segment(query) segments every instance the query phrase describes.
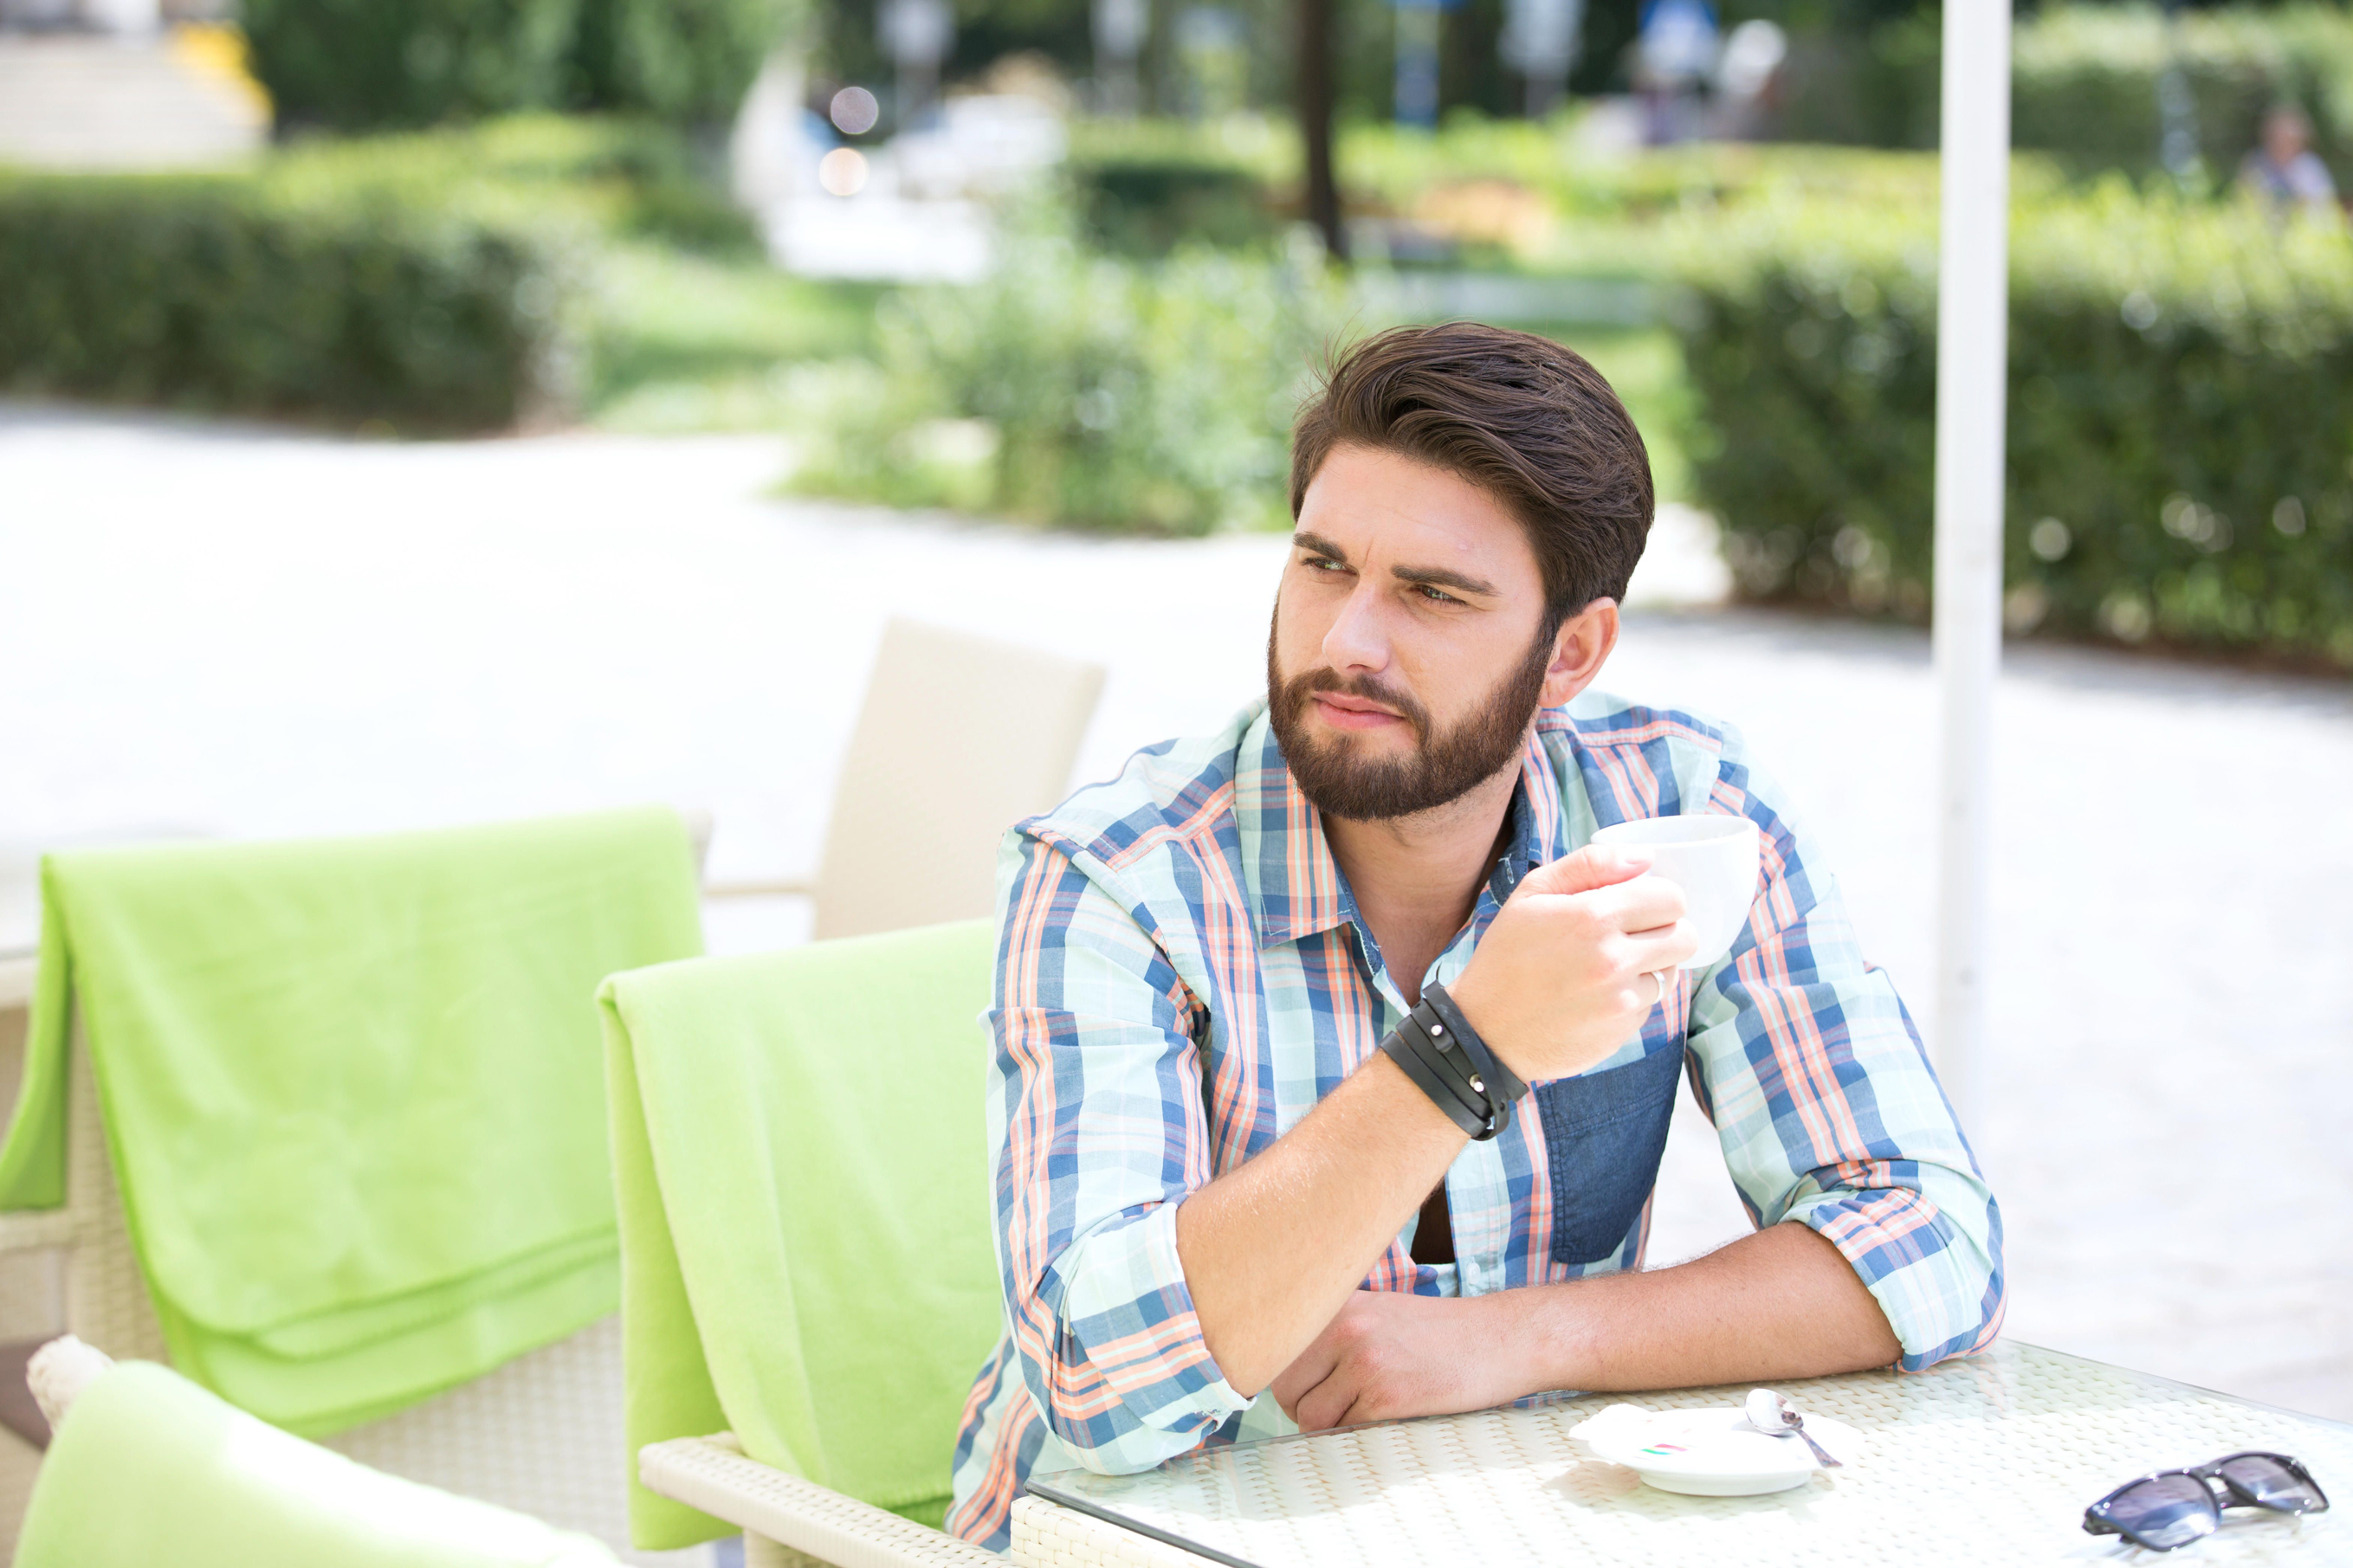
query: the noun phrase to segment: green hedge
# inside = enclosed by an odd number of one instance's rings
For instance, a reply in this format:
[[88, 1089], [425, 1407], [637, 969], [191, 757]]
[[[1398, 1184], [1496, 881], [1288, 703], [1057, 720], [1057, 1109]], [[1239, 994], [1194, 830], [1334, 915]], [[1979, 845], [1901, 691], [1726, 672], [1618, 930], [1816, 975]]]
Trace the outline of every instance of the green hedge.
[[1073, 123], [1063, 172], [1082, 226], [1090, 244], [1118, 255], [1144, 258], [1166, 257], [1184, 243], [1245, 248], [1267, 245], [1282, 232], [1284, 202], [1277, 190], [1296, 187], [1296, 140], [1282, 130], [1249, 118], [1203, 123], [1149, 119], [1081, 119]]
[[[2299, 222], [2279, 230], [2252, 207], [2146, 199], [2115, 179], [2081, 196], [2029, 195], [2015, 216], [2010, 290], [2007, 604], [2011, 628], [2278, 654], [2353, 667], [2353, 240], [2339, 225]], [[1699, 491], [1727, 521], [1727, 552], [1745, 594], [1924, 618], [1929, 603], [1935, 372], [1935, 210], [1926, 203], [1868, 212], [1798, 200], [1770, 203], [1686, 234], [1679, 325], [1699, 413], [1692, 441]]]
[[[2227, 183], [2257, 140], [2262, 113], [2282, 99], [2300, 102], [2315, 120], [2317, 149], [2344, 188], [2353, 188], [2353, 15], [2341, 6], [2305, 3], [2269, 7], [2232, 6], [2186, 11], [2172, 32], [2156, 6], [2142, 4], [2053, 5], [2018, 21], [2013, 49], [2012, 112], [2014, 146], [2052, 153], [2079, 174], [2118, 169], [2143, 174], [2158, 168], [2161, 130], [2157, 83], [2169, 61], [2178, 61], [2195, 104], [2202, 160], [2213, 179]], [[1804, 40], [1795, 57], [1779, 132], [1796, 141], [1857, 142], [1893, 147], [1933, 147], [1937, 140], [1939, 22], [1932, 11], [1856, 36]]]
[[763, 254], [756, 226], [724, 193], [719, 165], [687, 135], [647, 118], [533, 114], [510, 116], [472, 126], [346, 139], [305, 138], [270, 155], [265, 173], [273, 185], [325, 199], [359, 190], [395, 194], [420, 206], [459, 206], [586, 228], [609, 237], [644, 239], [693, 250], [747, 256]]
[[797, 13], [792, 0], [243, 0], [239, 10], [256, 75], [270, 95], [281, 126], [310, 126], [345, 132], [415, 127], [535, 109], [556, 109], [649, 115], [680, 123], [721, 124], [730, 119], [769, 49], [786, 36]]
[[[2262, 117], [2282, 100], [2300, 102], [2315, 121], [2316, 146], [2342, 184], [2353, 182], [2353, 14], [2340, 7], [2302, 5], [2263, 10], [2229, 8], [2185, 13], [2178, 27], [2179, 62], [2194, 103], [2201, 159], [2212, 178], [2227, 183], [2259, 140]], [[2163, 128], [2156, 85], [2170, 57], [2166, 25], [2152, 6], [2057, 7], [2019, 31], [2014, 58], [2013, 142], [2020, 147], [2051, 150], [2077, 168], [2153, 171]]]
[[565, 318], [568, 280], [561, 251], [533, 231], [387, 195], [319, 195], [237, 176], [0, 177], [0, 384], [13, 390], [224, 410], [298, 413], [423, 428], [491, 428], [568, 401], [578, 367]]
[[794, 0], [583, 0], [568, 56], [565, 104], [574, 110], [651, 115], [671, 122], [715, 126], [729, 123], [766, 55], [783, 39], [799, 14]]
[[311, 126], [346, 132], [433, 123], [452, 117], [480, 117], [520, 109], [553, 107], [563, 100], [581, 0], [243, 0], [238, 11], [255, 75], [269, 94], [280, 126]]

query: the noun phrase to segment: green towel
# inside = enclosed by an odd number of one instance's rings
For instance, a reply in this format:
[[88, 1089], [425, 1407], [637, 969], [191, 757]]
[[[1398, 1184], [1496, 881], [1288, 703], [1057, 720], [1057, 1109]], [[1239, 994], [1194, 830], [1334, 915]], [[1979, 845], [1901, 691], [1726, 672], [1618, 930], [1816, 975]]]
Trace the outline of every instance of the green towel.
[[232, 1402], [280, 1425], [317, 1436], [387, 1414], [565, 1335], [611, 1310], [618, 1297], [617, 1248], [594, 994], [604, 974], [700, 951], [696, 886], [688, 836], [674, 812], [643, 808], [512, 825], [329, 841], [155, 847], [53, 856], [45, 864], [43, 950], [23, 1088], [0, 1167], [0, 1205], [18, 1207], [59, 1202], [69, 992], [78, 1001], [131, 1230], [175, 1364]]
[[[1002, 1309], [992, 1246], [984, 1102], [987, 1044], [976, 1019], [990, 997], [993, 928], [984, 921], [822, 943], [771, 954], [702, 960], [613, 976], [602, 993], [624, 1264], [624, 1327], [630, 1446], [732, 1428], [752, 1458], [936, 1526], [950, 1493], [950, 1459], [964, 1401], [997, 1332]], [[642, 1549], [679, 1548], [732, 1531], [730, 1525], [632, 1487], [632, 1537]]]
[[617, 1559], [600, 1543], [506, 1510], [377, 1472], [247, 1415], [162, 1366], [128, 1361], [93, 1379], [66, 1413], [42, 1461], [16, 1552], [16, 1568], [617, 1568]]

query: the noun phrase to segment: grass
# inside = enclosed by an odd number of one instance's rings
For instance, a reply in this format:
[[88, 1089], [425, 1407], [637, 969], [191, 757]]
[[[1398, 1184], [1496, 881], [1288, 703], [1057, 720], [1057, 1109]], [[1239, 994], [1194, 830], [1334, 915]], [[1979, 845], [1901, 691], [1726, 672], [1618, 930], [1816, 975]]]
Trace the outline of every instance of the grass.
[[794, 363], [856, 356], [871, 352], [881, 285], [819, 281], [791, 277], [755, 258], [717, 258], [653, 245], [615, 247], [602, 265], [586, 419], [599, 427], [649, 433], [780, 428], [786, 416], [782, 375]]

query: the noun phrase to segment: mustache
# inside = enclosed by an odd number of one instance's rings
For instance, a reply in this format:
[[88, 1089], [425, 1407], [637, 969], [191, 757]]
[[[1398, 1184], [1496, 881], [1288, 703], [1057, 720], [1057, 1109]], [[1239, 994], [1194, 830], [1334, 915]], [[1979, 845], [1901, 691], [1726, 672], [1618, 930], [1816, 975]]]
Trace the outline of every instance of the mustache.
[[1328, 667], [1321, 667], [1292, 678], [1284, 686], [1285, 707], [1294, 714], [1303, 710], [1314, 692], [1326, 691], [1378, 704], [1395, 711], [1412, 727], [1418, 741], [1426, 742], [1430, 735], [1428, 710], [1409, 693], [1387, 686], [1366, 676], [1345, 677]]

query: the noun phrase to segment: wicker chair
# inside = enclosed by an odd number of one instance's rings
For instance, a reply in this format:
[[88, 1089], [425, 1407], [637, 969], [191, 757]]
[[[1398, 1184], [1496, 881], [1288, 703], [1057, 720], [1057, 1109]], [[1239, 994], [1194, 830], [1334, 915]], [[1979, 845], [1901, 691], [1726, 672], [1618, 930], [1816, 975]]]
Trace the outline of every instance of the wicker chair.
[[[991, 1244], [982, 1100], [987, 1045], [974, 1017], [987, 997], [994, 928], [976, 921], [746, 957], [690, 961], [612, 977], [604, 993], [631, 1380], [664, 1394], [631, 1413], [642, 1488], [711, 1518], [647, 1508], [640, 1539], [685, 1540], [728, 1524], [746, 1531], [746, 1565], [814, 1563], [853, 1568], [1001, 1564], [1002, 1558], [836, 1488], [935, 1517], [946, 1496], [957, 1412], [1001, 1316]], [[714, 1414], [747, 1436], [695, 1435]], [[888, 1112], [871, 1104], [872, 1085], [888, 1082]], [[839, 1070], [849, 1041], [860, 1070]]]
[[[617, 1314], [406, 1411], [336, 1434], [322, 1445], [380, 1470], [503, 1506], [596, 1537], [648, 1568], [695, 1560], [681, 1554], [627, 1553], [627, 1476], [619, 1321]], [[164, 1342], [123, 1216], [89, 1052], [77, 1017], [70, 1048], [67, 1100], [66, 1203], [58, 1209], [0, 1213], [0, 1376], [12, 1393], [34, 1347], [68, 1332], [117, 1358], [167, 1361]], [[9, 1561], [37, 1472], [47, 1429], [0, 1398], [0, 1565]], [[20, 954], [0, 961], [0, 1091], [12, 1107], [22, 1068], [37, 960]], [[708, 815], [682, 813], [700, 864], [711, 836]]]
[[704, 889], [710, 898], [796, 897], [814, 900], [814, 937], [823, 940], [987, 916], [993, 908], [996, 850], [1005, 827], [1061, 798], [1104, 679], [1102, 667], [896, 618], [888, 625], [839, 776], [816, 878], [713, 883]]

